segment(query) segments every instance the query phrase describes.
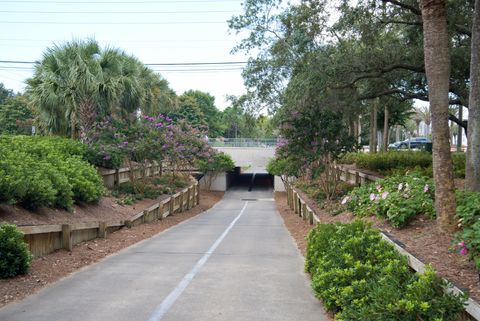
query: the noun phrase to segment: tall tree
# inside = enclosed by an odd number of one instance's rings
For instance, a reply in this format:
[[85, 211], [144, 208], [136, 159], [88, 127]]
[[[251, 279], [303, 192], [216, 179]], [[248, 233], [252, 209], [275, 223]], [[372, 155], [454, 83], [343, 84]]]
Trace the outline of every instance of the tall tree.
[[445, 0], [421, 0], [421, 7], [423, 24], [425, 67], [428, 84], [430, 107], [432, 118], [433, 158], [433, 170], [435, 185], [435, 207], [441, 229], [445, 231], [451, 231], [455, 229], [455, 220], [456, 202], [454, 188], [453, 170], [450, 147], [448, 119], [449, 111], [449, 81], [451, 64], [450, 59], [450, 39], [447, 27], [446, 5]]
[[467, 158], [466, 169], [466, 188], [467, 190], [480, 192], [480, 65], [480, 57], [480, 0], [475, 0], [475, 4], [472, 27], [471, 56], [470, 71], [470, 89], [469, 102], [468, 125], [468, 129], [467, 133], [468, 137]]
[[200, 109], [205, 116], [205, 120], [208, 125], [208, 137], [217, 137], [222, 134], [223, 127], [221, 121], [221, 113], [215, 105], [215, 97], [214, 97], [208, 93], [197, 90], [189, 90], [182, 94], [182, 96], [187, 96], [193, 98], [197, 103]]
[[14, 95], [13, 91], [9, 89], [5, 88], [4, 84], [2, 83], [0, 83], [0, 105], [4, 103], [6, 100]]

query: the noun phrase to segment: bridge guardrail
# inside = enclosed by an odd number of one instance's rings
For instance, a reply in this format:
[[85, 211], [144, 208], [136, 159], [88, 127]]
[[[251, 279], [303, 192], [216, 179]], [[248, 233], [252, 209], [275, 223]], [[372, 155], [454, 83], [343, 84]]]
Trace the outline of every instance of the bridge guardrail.
[[266, 148], [271, 147], [276, 147], [278, 142], [276, 138], [271, 139], [261, 138], [257, 139], [253, 138], [209, 138], [209, 144], [213, 147], [262, 147]]

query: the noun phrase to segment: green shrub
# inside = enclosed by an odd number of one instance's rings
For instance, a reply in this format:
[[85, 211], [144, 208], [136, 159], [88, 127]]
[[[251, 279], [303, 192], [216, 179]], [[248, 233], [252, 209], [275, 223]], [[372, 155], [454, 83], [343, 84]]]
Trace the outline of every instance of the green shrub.
[[395, 227], [403, 227], [415, 216], [421, 214], [425, 214], [431, 217], [435, 216], [433, 203], [434, 191], [434, 186], [431, 179], [411, 172], [410, 174], [393, 176], [378, 180], [374, 183], [355, 188], [341, 201], [353, 214], [360, 217], [375, 215], [386, 219]]
[[[348, 153], [341, 158], [339, 162], [345, 164], [355, 164], [358, 168], [370, 170], [378, 172], [384, 175], [401, 174], [414, 170], [432, 178], [433, 173], [432, 168], [432, 155], [426, 152], [410, 151], [389, 151], [374, 154], [366, 153]], [[455, 178], [465, 178], [465, 153], [452, 153], [452, 157]]]
[[448, 285], [436, 276], [430, 267], [423, 275], [411, 272], [405, 257], [396, 252], [392, 245], [383, 240], [379, 231], [371, 228], [360, 220], [349, 224], [321, 224], [311, 231], [308, 237], [306, 264], [305, 268], [312, 276], [312, 287], [317, 297], [321, 299], [327, 309], [336, 313], [336, 320], [389, 320], [407, 321], [426, 320], [456, 320], [466, 299], [464, 296], [444, 293]]
[[0, 202], [12, 204], [20, 204], [26, 208], [51, 207], [57, 207], [69, 209], [73, 206], [74, 200], [89, 202], [97, 201], [104, 193], [103, 181], [97, 173], [95, 168], [82, 159], [85, 149], [79, 142], [63, 138], [51, 137], [5, 136], [0, 136], [0, 190]]
[[27, 245], [23, 240], [23, 235], [15, 225], [7, 224], [2, 224], [0, 227], [0, 278], [5, 278], [14, 277], [14, 276], [27, 273], [31, 263], [32, 257], [28, 249]]

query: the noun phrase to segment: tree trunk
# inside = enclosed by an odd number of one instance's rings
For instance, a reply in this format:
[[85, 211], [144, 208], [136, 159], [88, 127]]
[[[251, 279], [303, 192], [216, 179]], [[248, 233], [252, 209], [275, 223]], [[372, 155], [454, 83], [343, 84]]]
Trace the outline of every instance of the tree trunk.
[[[457, 126], [457, 152], [462, 152], [462, 142], [463, 130], [462, 126], [458, 125]], [[462, 121], [463, 117], [463, 106], [459, 106], [458, 118]]]
[[388, 106], [385, 106], [384, 109], [384, 119], [383, 138], [383, 151], [387, 151], [388, 150], [389, 134], [389, 128], [388, 124], [389, 118], [389, 111]]
[[371, 107], [370, 118], [370, 153], [376, 153], [377, 149], [377, 104], [378, 100], [376, 99], [375, 99]]
[[429, 98], [432, 123], [433, 153], [433, 172], [435, 184], [435, 207], [440, 228], [444, 231], [454, 231], [456, 226], [455, 219], [456, 203], [453, 176], [453, 169], [450, 148], [448, 119], [449, 113], [448, 109], [449, 103], [449, 81], [451, 64], [450, 59], [450, 40], [447, 28], [446, 7], [445, 0], [421, 0], [421, 5], [423, 22], [425, 67], [429, 91]]
[[359, 114], [358, 119], [358, 135], [357, 140], [358, 138], [358, 144], [360, 145], [362, 141], [362, 128], [361, 117]]
[[468, 141], [466, 160], [466, 189], [470, 191], [475, 191], [480, 192], [480, 70], [479, 65], [480, 61], [479, 56], [480, 52], [480, 0], [475, 0], [475, 4], [472, 27], [471, 48], [470, 79], [470, 90], [469, 101], [467, 143]]

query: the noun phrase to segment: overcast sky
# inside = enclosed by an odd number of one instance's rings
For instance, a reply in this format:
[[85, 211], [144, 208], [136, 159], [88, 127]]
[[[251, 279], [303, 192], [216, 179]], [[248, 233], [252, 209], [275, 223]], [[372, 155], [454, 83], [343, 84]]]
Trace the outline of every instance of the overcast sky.
[[[103, 46], [118, 47], [137, 57], [144, 63], [236, 62], [248, 60], [243, 54], [230, 55], [231, 50], [239, 38], [233, 34], [229, 34], [227, 21], [232, 15], [241, 14], [241, 0], [147, 0], [143, 1], [115, 0], [30, 0], [6, 1], [0, 0], [0, 27], [3, 32], [0, 36], [0, 60], [29, 61], [40, 60], [45, 49], [55, 43], [59, 44], [72, 39], [94, 38]], [[244, 65], [214, 66], [154, 66], [153, 70], [158, 70], [169, 82], [171, 87], [179, 94], [188, 89], [196, 89], [208, 92], [216, 97], [217, 106], [222, 110], [227, 104], [223, 98], [228, 94], [239, 95], [245, 92], [240, 68]], [[24, 80], [32, 75], [31, 65], [0, 63], [0, 81], [8, 88], [21, 92], [25, 87]]]

